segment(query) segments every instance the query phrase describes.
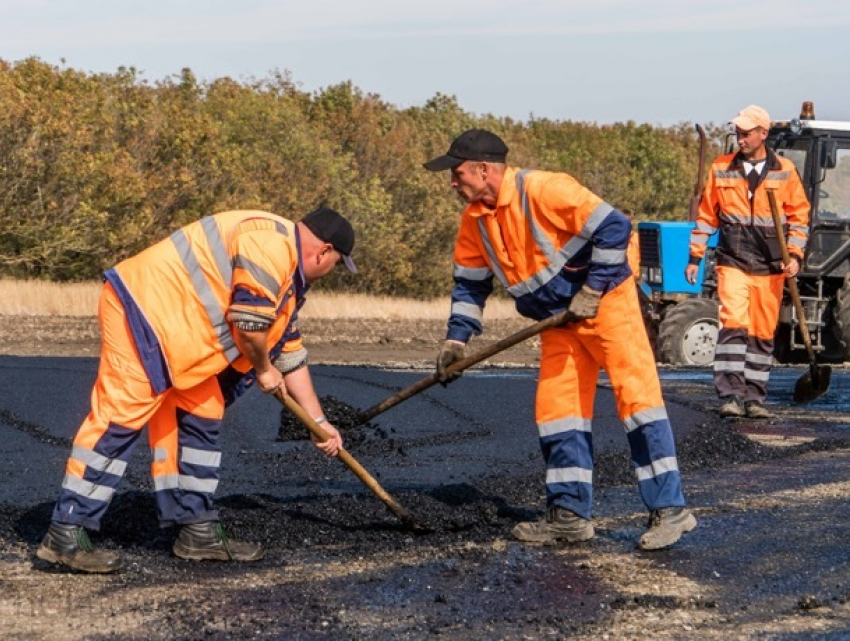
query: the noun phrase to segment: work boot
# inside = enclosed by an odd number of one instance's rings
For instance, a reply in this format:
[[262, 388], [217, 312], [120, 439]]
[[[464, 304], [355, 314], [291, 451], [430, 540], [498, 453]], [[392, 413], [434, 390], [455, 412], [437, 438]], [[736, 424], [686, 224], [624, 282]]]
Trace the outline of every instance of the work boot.
[[644, 550], [654, 550], [664, 548], [675, 544], [681, 537], [683, 533], [693, 530], [697, 526], [697, 521], [691, 512], [686, 507], [671, 507], [651, 511], [647, 530], [640, 538], [639, 547]]
[[721, 417], [744, 417], [746, 412], [743, 402], [737, 396], [731, 396], [733, 397], [728, 397], [725, 403], [721, 405], [718, 411]]
[[545, 518], [537, 521], [519, 523], [512, 529], [512, 535], [520, 541], [542, 543], [559, 540], [571, 543], [576, 543], [590, 540], [594, 535], [594, 529], [590, 520], [581, 517], [573, 512], [560, 507], [555, 506], [548, 509]]
[[264, 556], [265, 552], [261, 545], [233, 540], [226, 535], [220, 522], [216, 521], [208, 521], [203, 523], [182, 525], [178, 537], [172, 548], [174, 555], [181, 558], [191, 560], [212, 560], [250, 562], [261, 560]]
[[123, 567], [123, 561], [118, 553], [109, 551], [95, 551], [85, 528], [75, 525], [52, 523], [36, 553], [38, 558], [53, 563], [58, 563], [79, 571], [93, 573], [110, 573], [119, 570]]
[[756, 401], [750, 401], [745, 404], [746, 414], [749, 418], [760, 419], [769, 419], [774, 416], [762, 405]]

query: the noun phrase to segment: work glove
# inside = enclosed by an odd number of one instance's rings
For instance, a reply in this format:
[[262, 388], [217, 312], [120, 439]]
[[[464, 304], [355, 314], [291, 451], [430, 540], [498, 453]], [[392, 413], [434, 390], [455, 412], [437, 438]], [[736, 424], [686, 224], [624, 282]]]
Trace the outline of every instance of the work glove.
[[585, 284], [581, 289], [572, 299], [567, 311], [567, 322], [575, 322], [587, 319], [595, 318], [599, 309], [602, 293], [592, 289]]
[[451, 375], [447, 375], [446, 370], [451, 364], [464, 358], [465, 354], [465, 344], [454, 340], [446, 340], [443, 345], [437, 358], [436, 369], [440, 384], [445, 387], [451, 382], [458, 379], [462, 374], [458, 373]]

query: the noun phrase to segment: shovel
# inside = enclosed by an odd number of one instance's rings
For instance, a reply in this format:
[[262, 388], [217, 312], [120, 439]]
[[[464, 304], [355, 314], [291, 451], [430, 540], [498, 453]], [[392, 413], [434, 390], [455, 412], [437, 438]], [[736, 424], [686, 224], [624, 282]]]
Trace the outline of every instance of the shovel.
[[[420, 533], [424, 533], [429, 530], [420, 523], [389, 494], [385, 491], [375, 479], [345, 449], [340, 448], [337, 456], [387, 507], [408, 529]], [[313, 418], [293, 399], [279, 389], [273, 394], [292, 414], [296, 416], [321, 443], [329, 439], [327, 434]]]
[[[478, 363], [527, 339], [540, 333], [546, 329], [562, 324], [568, 319], [568, 309], [527, 327], [501, 340], [486, 348], [453, 363], [446, 368], [447, 376], [459, 373], [473, 365]], [[403, 401], [431, 387], [440, 381], [438, 374], [434, 373], [404, 389], [372, 407], [359, 413], [356, 418], [356, 424], [361, 424], [391, 408]]]
[[[793, 399], [795, 403], [808, 403], [824, 395], [828, 391], [831, 375], [831, 367], [826, 365], [818, 365], [815, 358], [804, 310], [799, 295], [796, 277], [787, 278], [787, 283], [798, 318], [800, 331], [809, 357], [809, 371], [799, 378], [794, 388]], [[787, 265], [791, 262], [784, 235], [784, 228], [781, 223], [773, 190], [768, 188], [767, 193], [780, 247], [783, 263]]]

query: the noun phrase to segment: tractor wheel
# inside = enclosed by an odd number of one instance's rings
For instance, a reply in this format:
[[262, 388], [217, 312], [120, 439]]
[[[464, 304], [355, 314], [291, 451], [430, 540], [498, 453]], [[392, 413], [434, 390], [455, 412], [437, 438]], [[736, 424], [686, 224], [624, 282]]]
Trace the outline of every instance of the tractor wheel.
[[840, 289], [836, 292], [835, 303], [832, 312], [833, 320], [832, 327], [833, 333], [838, 343], [839, 359], [843, 361], [850, 360], [850, 276], [844, 278], [845, 279]]
[[657, 342], [657, 352], [661, 362], [677, 365], [704, 366], [713, 363], [719, 328], [719, 307], [716, 299], [692, 298], [675, 305], [667, 311], [659, 326]]

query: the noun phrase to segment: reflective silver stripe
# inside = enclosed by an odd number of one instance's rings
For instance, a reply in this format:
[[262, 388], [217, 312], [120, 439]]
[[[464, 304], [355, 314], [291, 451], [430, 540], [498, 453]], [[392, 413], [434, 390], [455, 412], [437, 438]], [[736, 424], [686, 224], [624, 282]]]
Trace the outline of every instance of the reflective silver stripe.
[[739, 372], [743, 372], [746, 364], [742, 361], [729, 361], [715, 360], [714, 365], [714, 371], [716, 372], [720, 371]]
[[635, 469], [636, 474], [638, 481], [646, 481], [657, 477], [663, 474], [678, 471], [678, 466], [676, 457], [665, 457], [651, 462], [649, 465], [641, 467]]
[[586, 221], [579, 235], [580, 236], [585, 239], [590, 239], [600, 225], [608, 216], [613, 210], [612, 206], [605, 202], [601, 202], [596, 207]]
[[538, 424], [538, 430], [540, 438], [548, 437], [557, 434], [561, 434], [570, 431], [592, 432], [592, 420], [579, 417], [566, 417]]
[[562, 247], [553, 263], [528, 279], [511, 287], [507, 288], [509, 293], [515, 297], [534, 292], [541, 287], [546, 285], [551, 279], [559, 273], [569, 259], [573, 257], [579, 250], [587, 244], [587, 240], [579, 236], [574, 236]]
[[81, 462], [96, 470], [118, 476], [123, 476], [126, 469], [127, 463], [121, 460], [108, 458], [91, 450], [77, 445], [72, 446], [71, 458]]
[[603, 249], [595, 248], [592, 250], [591, 261], [600, 264], [611, 265], [624, 263], [626, 258], [626, 251], [618, 249]]
[[701, 245], [707, 245], [708, 241], [708, 236], [700, 234], [694, 234], [692, 233], [690, 237], [690, 244]]
[[168, 450], [165, 448], [153, 448], [152, 452], [153, 460], [157, 462], [164, 461], [168, 459]]
[[697, 222], [695, 229], [710, 235], [715, 233], [719, 229], [716, 227], [708, 224], [704, 222]]
[[592, 484], [592, 471], [582, 468], [574, 467], [568, 468], [556, 468], [548, 469], [546, 473], [546, 484], [578, 482]]
[[75, 476], [66, 474], [62, 484], [63, 488], [82, 496], [98, 501], [108, 503], [111, 499], [115, 491], [114, 488], [95, 484]]
[[479, 218], [479, 229], [482, 240], [484, 244], [485, 250], [490, 259], [491, 268], [497, 278], [505, 288], [510, 288], [505, 274], [501, 268], [491, 242], [482, 218]]
[[[224, 350], [228, 363], [234, 360], [241, 354], [236, 346], [225, 317], [201, 268], [184, 232], [181, 228], [172, 234], [171, 239], [175, 245], [182, 262], [188, 273], [198, 296], [214, 329], [217, 337]], [[230, 286], [232, 280], [225, 283]]]
[[768, 171], [766, 178], [768, 180], [775, 180], [779, 181], [788, 180], [789, 176], [790, 175], [788, 171]]
[[773, 357], [769, 355], [762, 355], [749, 353], [746, 357], [746, 362], [752, 363], [754, 364], [771, 365], [773, 361]]
[[668, 417], [665, 406], [650, 408], [637, 412], [623, 420], [627, 432], [630, 432], [648, 423], [656, 421], [667, 420]]
[[801, 248], [805, 248], [808, 239], [795, 237], [790, 237], [787, 242], [788, 245], [796, 246]]
[[154, 487], [155, 491], [177, 489], [179, 486], [179, 478], [177, 474], [172, 474], [154, 477]]
[[555, 248], [550, 239], [538, 224], [534, 217], [529, 204], [527, 192], [524, 183], [525, 176], [531, 172], [531, 170], [522, 170], [518, 172], [516, 177], [517, 187], [521, 197], [521, 206], [531, 230], [535, 243], [539, 249], [551, 263], [555, 261]]
[[257, 281], [276, 296], [281, 287], [276, 278], [254, 262], [240, 255], [236, 255], [233, 260], [234, 268], [238, 267], [249, 272], [252, 276]]
[[[753, 225], [759, 227], [775, 227], [773, 219], [769, 217], [750, 216], [749, 214], [740, 214], [720, 213], [719, 216], [720, 219], [733, 224]], [[784, 225], [787, 219], [783, 213], [780, 217], [780, 222]]]
[[744, 180], [745, 178], [742, 173], [736, 170], [731, 171], [723, 170], [715, 170], [714, 175], [716, 179], [739, 179]]
[[214, 494], [218, 484], [218, 479], [200, 479], [185, 475], [179, 475], [173, 474], [169, 475], [159, 476], [154, 478], [154, 485], [155, 491], [172, 490], [177, 489], [209, 494]]
[[453, 302], [451, 306], [451, 316], [456, 314], [474, 319], [480, 322], [483, 318], [483, 310], [479, 306], [472, 303], [462, 302]]
[[226, 246], [222, 238], [215, 220], [213, 217], [209, 216], [201, 219], [201, 224], [223, 281], [229, 286], [232, 282], [232, 268]]
[[802, 232], [808, 235], [808, 227], [802, 225], [792, 224], [789, 226], [789, 230]]
[[221, 460], [221, 452], [203, 450], [187, 447], [183, 447], [181, 451], [181, 461], [191, 464], [212, 467], [216, 467], [220, 466]]
[[475, 268], [470, 268], [454, 264], [453, 276], [455, 279], [459, 278], [476, 281], [483, 281], [491, 277], [493, 273], [489, 267]]
[[219, 483], [218, 479], [200, 479], [195, 477], [184, 475], [179, 475], [179, 489], [187, 491], [209, 494], [214, 494]]
[[744, 344], [718, 344], [715, 348], [715, 355], [726, 354], [742, 355], [746, 354], [747, 350], [747, 346]]
[[744, 373], [745, 379], [749, 380], [766, 382], [769, 378], [770, 372], [768, 371], [761, 371], [753, 370], [749, 368], [745, 368]]

